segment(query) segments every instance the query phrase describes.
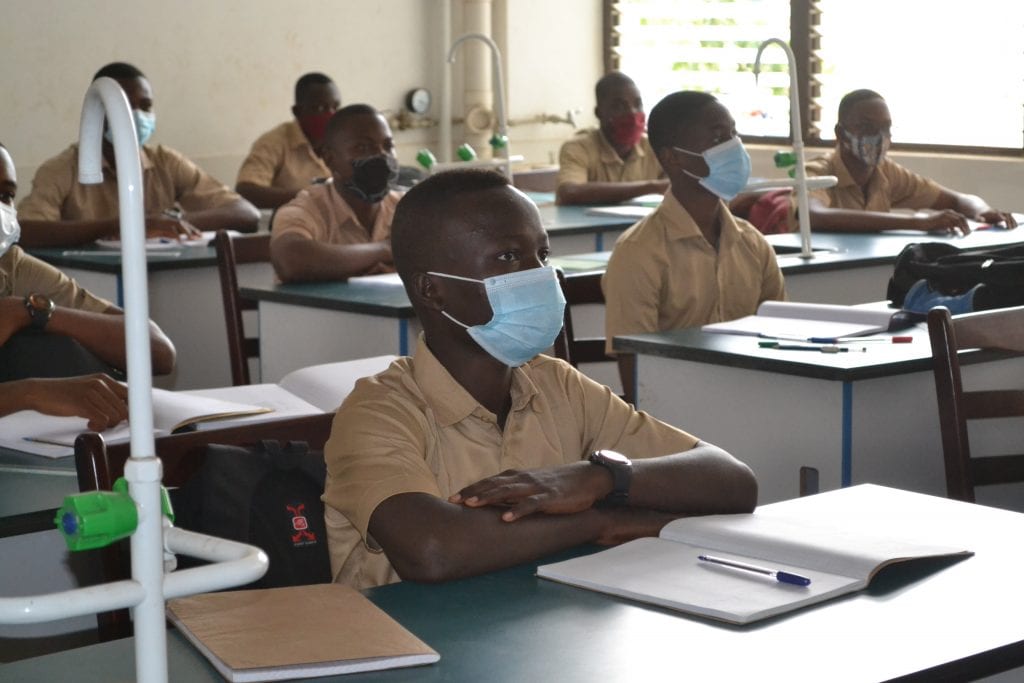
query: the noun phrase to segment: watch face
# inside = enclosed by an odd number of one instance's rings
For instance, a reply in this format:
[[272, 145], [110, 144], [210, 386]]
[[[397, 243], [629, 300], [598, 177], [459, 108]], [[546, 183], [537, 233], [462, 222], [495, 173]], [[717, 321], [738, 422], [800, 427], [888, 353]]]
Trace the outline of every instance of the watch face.
[[29, 302], [33, 308], [39, 311], [48, 311], [54, 307], [54, 302], [44, 295], [38, 294], [32, 294], [28, 296]]
[[620, 453], [609, 450], [601, 450], [599, 453], [600, 457], [608, 461], [623, 464], [623, 465], [632, 463], [627, 457]]

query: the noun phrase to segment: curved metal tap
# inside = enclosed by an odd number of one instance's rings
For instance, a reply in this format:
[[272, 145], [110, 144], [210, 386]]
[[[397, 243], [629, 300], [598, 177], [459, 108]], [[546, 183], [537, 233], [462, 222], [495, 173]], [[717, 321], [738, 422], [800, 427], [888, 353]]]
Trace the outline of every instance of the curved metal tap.
[[[447, 56], [448, 65], [454, 64], [456, 49], [465, 41], [473, 39], [482, 41], [490, 48], [492, 56], [492, 66], [495, 82], [495, 95], [498, 118], [498, 125], [497, 134], [508, 140], [508, 129], [504, 97], [503, 71], [501, 61], [501, 53], [496, 43], [489, 37], [480, 33], [469, 33], [461, 36], [452, 43]], [[511, 182], [512, 174], [509, 144], [506, 143], [502, 151], [505, 161], [504, 165], [506, 175]]]

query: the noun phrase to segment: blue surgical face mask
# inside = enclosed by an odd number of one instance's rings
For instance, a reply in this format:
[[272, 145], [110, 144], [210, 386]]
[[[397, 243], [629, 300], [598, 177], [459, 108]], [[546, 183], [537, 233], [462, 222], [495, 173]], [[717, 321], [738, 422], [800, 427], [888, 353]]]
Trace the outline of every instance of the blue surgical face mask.
[[[132, 110], [138, 142], [141, 147], [148, 141], [155, 129], [155, 114], [151, 112], [135, 109]], [[112, 132], [108, 126], [104, 132], [104, 136], [106, 140], [113, 144], [113, 137]]]
[[742, 191], [749, 181], [751, 170], [751, 160], [739, 137], [735, 136], [728, 140], [712, 147], [701, 153], [697, 153], [677, 147], [672, 149], [691, 155], [703, 157], [709, 169], [709, 174], [704, 178], [684, 170], [683, 172], [699, 181], [699, 185], [728, 202]]
[[4, 203], [0, 203], [0, 256], [3, 256], [13, 245], [19, 241], [21, 232], [20, 225], [17, 219], [17, 213], [14, 208]]
[[484, 350], [497, 360], [511, 367], [519, 367], [551, 346], [562, 327], [565, 299], [557, 280], [557, 275], [552, 267], [541, 267], [480, 280], [430, 271], [429, 275], [483, 284], [493, 313], [491, 320], [483, 325], [467, 326], [446, 312], [441, 312], [455, 323], [465, 328], [472, 339]]

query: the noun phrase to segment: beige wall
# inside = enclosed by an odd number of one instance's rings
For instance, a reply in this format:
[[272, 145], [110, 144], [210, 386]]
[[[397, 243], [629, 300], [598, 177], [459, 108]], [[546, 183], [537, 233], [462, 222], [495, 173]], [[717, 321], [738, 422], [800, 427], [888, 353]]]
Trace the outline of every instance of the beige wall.
[[[112, 60], [132, 61], [148, 75], [154, 88], [158, 121], [154, 140], [180, 149], [229, 184], [254, 137], [289, 116], [294, 78], [308, 70], [324, 70], [338, 81], [345, 103], [368, 102], [382, 109], [399, 110], [408, 89], [424, 85], [435, 95], [431, 115], [439, 115], [445, 46], [440, 43], [442, 0], [308, 0], [298, 3], [263, 0], [5, 0], [5, 24], [0, 31], [7, 55], [4, 106], [0, 108], [0, 138], [15, 156], [24, 197], [36, 167], [76, 138], [82, 96], [95, 69]], [[595, 0], [492, 0], [493, 38], [504, 48], [510, 120], [579, 110], [582, 125], [594, 125], [592, 85], [601, 73], [601, 3]], [[1000, 207], [1023, 209], [1024, 167], [1019, 159], [953, 158], [916, 154], [900, 160], [952, 187], [981, 194]], [[572, 133], [566, 124], [525, 124], [511, 128], [513, 153], [524, 154], [532, 165], [554, 163], [560, 143]], [[438, 129], [395, 131], [401, 159], [410, 164], [418, 147], [437, 147]], [[452, 37], [462, 32], [462, 0], [452, 0]], [[755, 170], [767, 165], [767, 151], [755, 153]], [[460, 84], [461, 58], [454, 71], [456, 89]], [[461, 97], [455, 96], [454, 116], [461, 115]], [[458, 125], [453, 129], [453, 144], [462, 142]]]

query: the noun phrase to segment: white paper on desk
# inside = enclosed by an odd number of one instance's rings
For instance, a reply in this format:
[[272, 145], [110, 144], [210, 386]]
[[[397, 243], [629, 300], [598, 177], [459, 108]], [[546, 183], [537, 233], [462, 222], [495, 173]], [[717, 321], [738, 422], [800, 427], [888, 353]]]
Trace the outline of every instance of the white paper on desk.
[[608, 217], [634, 219], [639, 220], [649, 215], [654, 209], [648, 206], [622, 205], [620, 206], [596, 207], [589, 208], [584, 211], [585, 215]]
[[395, 286], [395, 285], [402, 286], [402, 282], [398, 273], [386, 273], [382, 274], [372, 275], [352, 277], [347, 280], [351, 283], [372, 284]]
[[73, 455], [73, 448], [69, 446], [32, 442], [25, 440], [26, 436], [40, 434], [51, 430], [72, 431], [79, 430], [75, 433], [87, 431], [85, 419], [74, 417], [54, 417], [30, 410], [24, 410], [0, 418], [0, 446], [10, 449], [50, 458], [61, 458]]
[[[212, 242], [216, 235], [216, 231], [202, 231], [201, 237], [193, 239], [181, 240], [181, 241], [168, 238], [148, 238], [146, 241], [146, 247], [147, 251], [156, 251], [167, 250], [190, 246], [207, 246]], [[103, 248], [110, 249], [121, 250], [122, 244], [120, 239], [99, 239], [94, 243]], [[234, 236], [240, 235], [239, 231], [229, 230], [228, 233]]]
[[813, 337], [849, 337], [887, 331], [894, 315], [899, 311], [894, 309], [863, 306], [848, 306], [777, 301], [766, 301], [759, 306], [756, 314], [730, 321], [706, 324], [701, 329], [705, 332], [769, 337], [806, 339]]

